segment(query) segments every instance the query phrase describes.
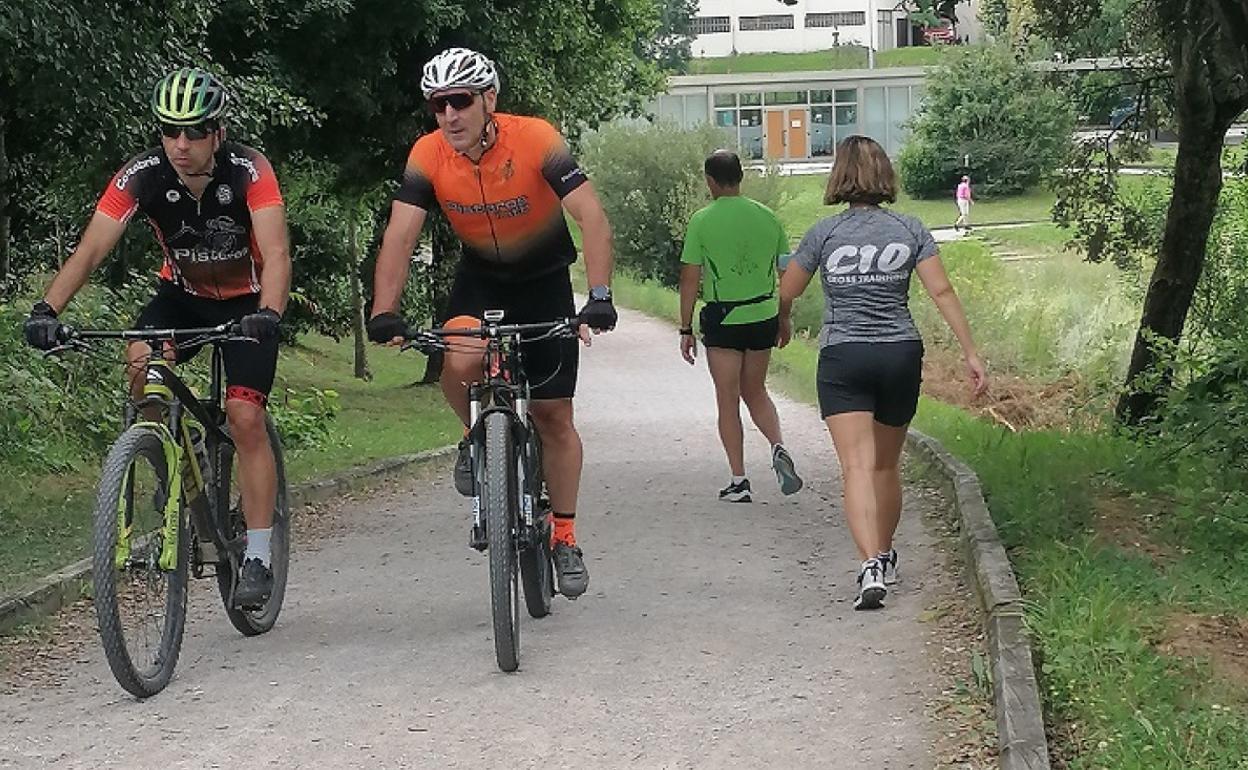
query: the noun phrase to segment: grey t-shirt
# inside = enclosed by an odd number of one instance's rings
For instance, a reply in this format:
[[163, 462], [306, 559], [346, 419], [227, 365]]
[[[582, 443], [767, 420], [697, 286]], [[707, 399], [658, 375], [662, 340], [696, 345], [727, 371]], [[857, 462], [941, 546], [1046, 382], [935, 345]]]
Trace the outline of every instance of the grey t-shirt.
[[852, 208], [819, 221], [805, 235], [793, 255], [794, 261], [810, 273], [819, 272], [826, 302], [820, 345], [826, 346], [849, 342], [895, 342], [921, 339], [907, 305], [910, 277], [917, 263], [937, 254], [937, 246], [930, 232], [915, 218], [876, 207]]

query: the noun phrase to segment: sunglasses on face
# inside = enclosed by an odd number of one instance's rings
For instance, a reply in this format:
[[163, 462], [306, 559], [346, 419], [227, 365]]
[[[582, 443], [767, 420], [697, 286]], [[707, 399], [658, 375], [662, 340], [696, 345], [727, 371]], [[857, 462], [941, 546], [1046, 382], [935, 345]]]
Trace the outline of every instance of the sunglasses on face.
[[187, 126], [160, 123], [160, 132], [165, 138], [176, 139], [184, 133], [189, 141], [196, 141], [204, 139], [216, 132], [217, 126], [209, 121]]
[[462, 92], [431, 96], [427, 102], [430, 112], [434, 114], [444, 114], [448, 105], [458, 111], [466, 109], [474, 103], [479, 92], [474, 93]]

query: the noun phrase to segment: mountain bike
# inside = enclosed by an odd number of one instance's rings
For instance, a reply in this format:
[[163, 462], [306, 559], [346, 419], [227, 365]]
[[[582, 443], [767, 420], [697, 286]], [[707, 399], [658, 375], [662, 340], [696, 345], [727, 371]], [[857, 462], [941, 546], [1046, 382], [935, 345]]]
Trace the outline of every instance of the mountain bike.
[[[188, 577], [215, 577], [227, 616], [235, 628], [247, 637], [264, 633], [274, 626], [283, 603], [289, 562], [290, 526], [282, 446], [271, 417], [266, 414], [266, 426], [277, 469], [277, 490], [272, 539], [273, 591], [262, 607], [242, 607], [233, 600], [245, 546], [246, 525], [241, 508], [236, 455], [225, 414], [223, 343], [256, 343], [240, 334], [237, 323], [205, 328], [114, 331], [63, 329], [61, 346], [52, 351], [88, 350], [101, 341], [146, 341], [154, 350], [145, 362], [142, 398], [125, 402], [123, 429], [104, 460], [93, 520], [93, 588], [99, 630], [108, 663], [120, 686], [140, 699], [158, 693], [169, 683], [179, 656], [186, 618]], [[201, 400], [164, 359], [169, 351], [210, 345], [212, 349], [210, 396]]]
[[531, 389], [523, 366], [523, 345], [553, 338], [576, 337], [579, 322], [574, 318], [532, 324], [501, 324], [503, 311], [485, 311], [482, 326], [470, 328], [409, 329], [406, 346], [428, 353], [454, 349], [454, 340], [468, 338], [484, 340], [482, 381], [469, 385], [470, 425], [468, 437], [473, 466], [474, 487], [470, 547], [489, 553], [492, 620], [497, 664], [502, 671], [514, 672], [519, 666], [521, 585], [526, 609], [533, 619], [548, 616], [555, 587], [551, 543], [552, 527], [551, 510], [542, 473], [540, 437], [528, 412]]

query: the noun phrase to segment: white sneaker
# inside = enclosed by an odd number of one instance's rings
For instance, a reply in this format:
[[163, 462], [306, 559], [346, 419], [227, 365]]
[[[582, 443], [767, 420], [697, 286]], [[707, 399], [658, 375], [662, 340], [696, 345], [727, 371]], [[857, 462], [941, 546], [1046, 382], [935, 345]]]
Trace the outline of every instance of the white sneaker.
[[882, 552], [876, 557], [883, 569], [884, 583], [889, 586], [899, 583], [898, 556], [896, 549], [890, 549], [890, 552]]
[[877, 609], [882, 607], [887, 591], [884, 581], [883, 568], [878, 559], [872, 558], [863, 562], [858, 575], [859, 593], [853, 604], [855, 610], [862, 610]]

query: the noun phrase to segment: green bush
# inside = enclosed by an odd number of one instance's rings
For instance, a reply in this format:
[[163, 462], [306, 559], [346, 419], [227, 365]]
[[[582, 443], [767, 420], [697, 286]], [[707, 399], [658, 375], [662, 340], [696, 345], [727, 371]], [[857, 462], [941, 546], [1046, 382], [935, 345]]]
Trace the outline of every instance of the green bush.
[[913, 149], [907, 148], [898, 159], [905, 192], [915, 197], [951, 196], [960, 173], [970, 173], [978, 192], [986, 196], [1016, 194], [1036, 184], [1046, 174], [1056, 169], [1068, 148], [1075, 119], [1067, 98], [1046, 84], [1040, 74], [1002, 48], [965, 47], [950, 53], [944, 64], [927, 76], [923, 106], [911, 121]]
[[305, 391], [286, 388], [280, 393], [275, 393], [269, 404], [269, 411], [275, 421], [284, 449], [295, 450], [321, 447], [330, 436], [333, 422], [340, 410], [339, 394], [335, 390], [312, 387]]
[[669, 286], [676, 285], [680, 267], [679, 257], [685, 229], [690, 216], [708, 200], [702, 167], [707, 154], [725, 144], [725, 135], [718, 129], [709, 125], [686, 131], [666, 122], [650, 125], [610, 125], [584, 139], [581, 157], [602, 200], [612, 225], [618, 264], [641, 277], [654, 278]]

